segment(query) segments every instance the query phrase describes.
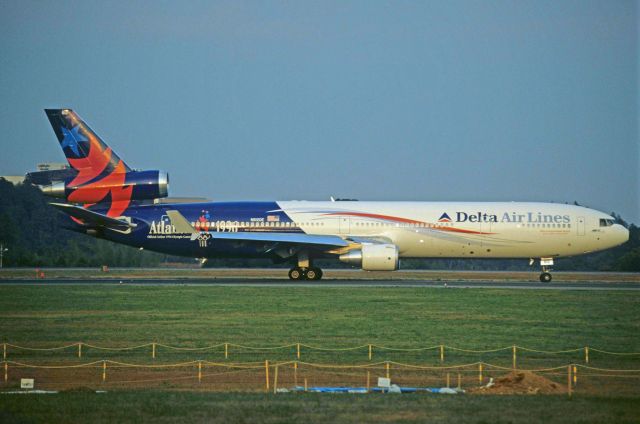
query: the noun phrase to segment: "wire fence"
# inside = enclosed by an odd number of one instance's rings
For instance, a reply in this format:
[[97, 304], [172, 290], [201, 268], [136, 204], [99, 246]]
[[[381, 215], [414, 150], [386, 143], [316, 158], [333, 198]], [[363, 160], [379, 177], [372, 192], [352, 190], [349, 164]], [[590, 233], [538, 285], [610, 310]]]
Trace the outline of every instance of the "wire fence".
[[384, 390], [377, 387], [377, 377], [389, 378], [404, 390], [423, 390], [446, 387], [477, 393], [525, 393], [568, 394], [578, 393], [640, 395], [640, 352], [623, 352], [586, 346], [572, 349], [548, 350], [515, 345], [486, 349], [471, 349], [443, 344], [413, 347], [387, 346], [374, 343], [343, 347], [320, 346], [303, 343], [292, 343], [269, 346], [256, 346], [233, 343], [219, 343], [202, 346], [175, 346], [158, 342], [151, 342], [128, 346], [106, 346], [83, 342], [77, 342], [58, 346], [25, 346], [9, 343], [2, 343], [4, 374], [2, 390], [16, 390], [22, 378], [34, 378], [39, 389], [59, 390], [89, 388], [93, 390], [145, 388], [214, 391], [313, 391], [334, 390], [338, 387], [361, 392]]
[[232, 343], [220, 343], [203, 346], [174, 346], [157, 342], [152, 342], [129, 346], [104, 346], [81, 342], [51, 347], [35, 346], [25, 346], [9, 343], [2, 343], [3, 360], [49, 361], [62, 359], [80, 362], [87, 359], [142, 362], [151, 359], [155, 363], [198, 360], [247, 363], [268, 360], [273, 362], [304, 361], [311, 363], [353, 363], [387, 361], [415, 364], [439, 365], [484, 362], [512, 368], [542, 368], [552, 366], [562, 366], [575, 363], [614, 369], [622, 365], [626, 368], [640, 368], [640, 352], [620, 352], [596, 348], [588, 346], [561, 350], [546, 350], [514, 345], [488, 349], [470, 349], [442, 344], [419, 347], [402, 347], [378, 345], [373, 343], [347, 347], [336, 347], [318, 346], [302, 343], [293, 343], [271, 346], [255, 346]]
[[535, 394], [566, 395], [585, 394], [639, 396], [640, 369], [610, 369], [578, 364], [554, 367], [525, 369], [507, 367], [484, 362], [476, 362], [464, 364], [431, 366], [388, 361], [367, 362], [356, 364], [334, 364], [299, 361], [219, 362], [204, 360], [157, 364], [130, 363], [105, 359], [74, 364], [53, 364], [29, 363], [10, 360], [3, 361], [4, 378], [1, 385], [3, 390], [16, 390], [24, 378], [34, 379], [38, 390], [95, 390], [150, 389], [210, 391], [289, 392], [347, 391], [361, 393], [390, 390], [379, 387], [379, 378], [388, 379], [402, 391], [417, 392], [441, 392], [446, 387], [450, 393], [462, 392], [488, 394]]

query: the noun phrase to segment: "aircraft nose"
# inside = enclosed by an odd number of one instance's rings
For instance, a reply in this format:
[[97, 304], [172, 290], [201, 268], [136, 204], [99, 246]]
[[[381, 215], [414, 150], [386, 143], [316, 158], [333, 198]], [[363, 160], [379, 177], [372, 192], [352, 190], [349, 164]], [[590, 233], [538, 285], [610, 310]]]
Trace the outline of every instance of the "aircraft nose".
[[628, 241], [629, 239], [629, 230], [623, 226], [619, 224], [615, 224], [614, 226], [617, 245], [622, 244]]

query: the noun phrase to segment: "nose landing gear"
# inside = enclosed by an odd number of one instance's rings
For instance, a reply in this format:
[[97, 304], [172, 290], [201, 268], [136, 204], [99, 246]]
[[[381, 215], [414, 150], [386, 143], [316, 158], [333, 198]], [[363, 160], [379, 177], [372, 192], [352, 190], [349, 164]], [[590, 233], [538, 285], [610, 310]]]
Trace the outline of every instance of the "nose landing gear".
[[[542, 269], [542, 273], [541, 273], [539, 278], [541, 283], [547, 283], [551, 282], [552, 278], [551, 272], [551, 267], [554, 263], [553, 258], [540, 258], [540, 264]], [[530, 265], [534, 264], [535, 260], [532, 258], [530, 261]]]

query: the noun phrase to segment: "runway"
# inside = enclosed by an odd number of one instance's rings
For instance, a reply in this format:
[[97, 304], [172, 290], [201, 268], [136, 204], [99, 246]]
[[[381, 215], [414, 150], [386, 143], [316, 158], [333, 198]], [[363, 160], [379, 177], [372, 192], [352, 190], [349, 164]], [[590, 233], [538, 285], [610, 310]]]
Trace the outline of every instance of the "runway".
[[417, 288], [463, 289], [504, 289], [527, 290], [604, 290], [627, 291], [640, 291], [640, 284], [627, 282], [611, 282], [593, 281], [567, 282], [561, 281], [546, 283], [531, 281], [448, 281], [391, 279], [387, 280], [374, 279], [370, 280], [362, 279], [353, 280], [345, 279], [326, 279], [319, 281], [297, 281], [269, 278], [135, 278], [131, 279], [107, 278], [94, 278], [90, 279], [68, 278], [34, 279], [10, 278], [0, 280], [0, 285], [35, 285], [40, 286], [79, 285], [83, 286], [102, 285], [171, 286], [178, 285], [201, 286], [227, 286], [240, 287], [245, 286], [282, 287], [376, 287]]

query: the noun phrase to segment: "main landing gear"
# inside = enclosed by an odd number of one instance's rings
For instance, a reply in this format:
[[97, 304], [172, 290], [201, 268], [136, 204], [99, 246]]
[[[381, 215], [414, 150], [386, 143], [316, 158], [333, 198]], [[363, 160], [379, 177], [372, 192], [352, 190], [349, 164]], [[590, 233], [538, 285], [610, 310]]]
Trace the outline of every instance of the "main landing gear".
[[323, 274], [321, 269], [313, 266], [310, 260], [307, 252], [299, 252], [298, 255], [297, 262], [298, 262], [297, 266], [289, 270], [288, 276], [292, 280], [320, 280]]
[[[554, 263], [553, 258], [540, 258], [540, 264], [542, 269], [541, 273], [539, 277], [541, 283], [547, 283], [551, 282], [552, 278], [551, 272], [551, 267]], [[530, 266], [535, 262], [534, 259], [530, 259]]]
[[323, 274], [321, 269], [316, 267], [303, 268], [301, 267], [295, 267], [290, 269], [288, 274], [290, 279], [295, 280], [320, 280]]

